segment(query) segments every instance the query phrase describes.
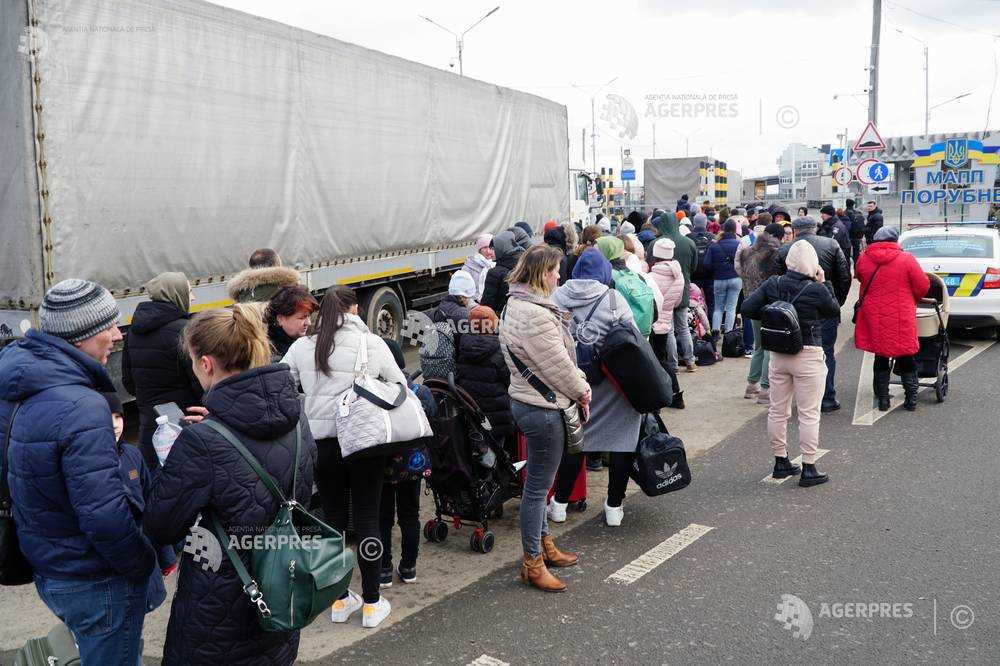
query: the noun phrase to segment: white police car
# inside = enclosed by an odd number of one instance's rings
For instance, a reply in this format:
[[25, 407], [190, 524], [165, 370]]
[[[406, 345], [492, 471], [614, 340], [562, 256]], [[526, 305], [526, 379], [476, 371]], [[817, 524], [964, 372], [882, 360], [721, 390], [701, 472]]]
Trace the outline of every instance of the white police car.
[[993, 327], [1000, 336], [1000, 233], [985, 222], [915, 227], [905, 232], [899, 238], [900, 246], [916, 258], [925, 271], [939, 275], [944, 282], [950, 297], [950, 315], [949, 324], [961, 327]]

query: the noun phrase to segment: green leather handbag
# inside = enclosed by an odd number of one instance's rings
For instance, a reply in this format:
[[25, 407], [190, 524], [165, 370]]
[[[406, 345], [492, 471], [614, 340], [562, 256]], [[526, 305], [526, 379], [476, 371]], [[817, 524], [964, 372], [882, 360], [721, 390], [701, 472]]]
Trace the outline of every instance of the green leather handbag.
[[[235, 447], [280, 504], [275, 520], [262, 535], [229, 537], [215, 515], [211, 519], [215, 533], [244, 586], [244, 590], [258, 610], [262, 628], [266, 631], [286, 631], [300, 629], [307, 626], [345, 592], [350, 582], [356, 562], [356, 555], [347, 546], [343, 535], [314, 516], [294, 499], [301, 443], [300, 426], [296, 428], [292, 499], [286, 499], [278, 485], [240, 441], [223, 425], [212, 418], [204, 422]], [[234, 547], [234, 543], [252, 547], [249, 572]]]

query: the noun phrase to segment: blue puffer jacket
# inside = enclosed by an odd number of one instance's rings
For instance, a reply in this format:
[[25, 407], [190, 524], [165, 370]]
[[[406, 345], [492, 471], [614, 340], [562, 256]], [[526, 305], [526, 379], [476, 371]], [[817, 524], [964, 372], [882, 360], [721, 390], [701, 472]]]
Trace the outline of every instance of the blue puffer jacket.
[[713, 280], [725, 280], [739, 277], [735, 270], [734, 259], [739, 247], [739, 240], [735, 236], [727, 234], [709, 247], [704, 259], [704, 267], [711, 275]]
[[115, 390], [103, 366], [63, 340], [31, 329], [26, 338], [13, 343], [0, 352], [0, 438], [4, 439], [16, 401], [22, 403], [11, 432], [8, 479], [21, 548], [37, 574], [58, 579], [93, 578], [118, 574], [140, 579], [150, 576], [155, 563], [154, 551], [136, 519], [142, 508], [134, 505], [119, 467], [120, 460], [107, 401], [98, 393]]

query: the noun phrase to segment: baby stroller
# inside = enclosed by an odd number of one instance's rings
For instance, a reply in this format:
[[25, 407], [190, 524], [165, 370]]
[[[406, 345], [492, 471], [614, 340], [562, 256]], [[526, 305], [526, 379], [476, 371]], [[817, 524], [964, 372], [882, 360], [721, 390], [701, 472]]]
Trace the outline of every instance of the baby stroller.
[[[949, 295], [942, 279], [933, 273], [926, 273], [930, 281], [930, 287], [926, 296], [917, 303], [916, 311], [917, 331], [920, 347], [915, 357], [918, 380], [934, 380], [918, 382], [921, 387], [934, 388], [937, 403], [945, 402], [949, 389], [948, 361], [950, 350], [950, 343], [947, 330], [949, 307]], [[890, 384], [901, 385], [900, 381], [893, 380]]]
[[434, 498], [436, 516], [425, 524], [423, 531], [426, 540], [437, 543], [442, 542], [448, 537], [448, 523], [443, 517], [449, 518], [456, 531], [464, 524], [476, 527], [470, 536], [470, 546], [474, 552], [487, 553], [494, 547], [495, 535], [489, 528], [489, 520], [503, 516], [503, 502], [520, 495], [521, 487], [518, 475], [503, 442], [494, 436], [487, 417], [467, 392], [455, 384], [453, 375], [449, 373], [448, 380], [428, 379], [423, 384], [432, 392], [438, 407], [438, 415], [430, 420], [435, 435], [428, 445], [431, 462], [431, 474], [427, 479]]

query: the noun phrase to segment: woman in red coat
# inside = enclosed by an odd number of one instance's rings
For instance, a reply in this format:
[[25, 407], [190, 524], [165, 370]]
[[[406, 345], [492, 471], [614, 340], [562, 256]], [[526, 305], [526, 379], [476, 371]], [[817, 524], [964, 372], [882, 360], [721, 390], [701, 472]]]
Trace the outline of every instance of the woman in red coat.
[[890, 405], [889, 392], [889, 360], [894, 357], [905, 391], [904, 407], [909, 411], [915, 411], [919, 387], [914, 356], [919, 349], [916, 320], [916, 302], [925, 296], [930, 286], [929, 279], [914, 257], [899, 247], [897, 229], [883, 227], [876, 234], [873, 242], [860, 256], [856, 266], [856, 277], [860, 282], [862, 303], [858, 312], [855, 333], [855, 347], [875, 354], [873, 387], [880, 411], [887, 411]]

